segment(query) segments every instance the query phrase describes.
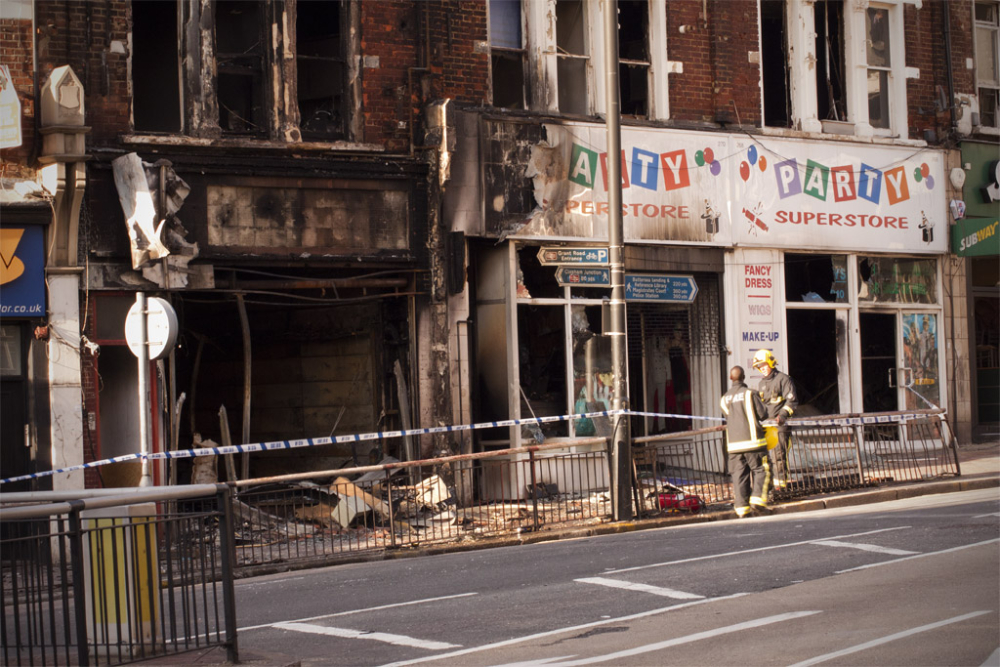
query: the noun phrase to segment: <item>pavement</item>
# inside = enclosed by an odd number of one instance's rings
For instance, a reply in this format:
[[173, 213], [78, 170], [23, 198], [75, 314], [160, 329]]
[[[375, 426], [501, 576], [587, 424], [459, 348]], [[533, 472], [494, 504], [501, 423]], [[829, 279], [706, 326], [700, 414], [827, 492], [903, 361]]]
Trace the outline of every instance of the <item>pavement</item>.
[[[783, 503], [773, 507], [772, 514], [783, 514], [876, 503], [919, 496], [1000, 487], [1000, 441], [959, 446], [960, 476], [925, 482], [909, 483], [863, 490], [836, 492]], [[667, 517], [608, 523], [580, 528], [576, 527], [559, 528], [507, 538], [485, 540], [472, 543], [458, 543], [397, 552], [386, 553], [384, 558], [422, 556], [434, 554], [626, 532], [692, 523], [737, 519], [733, 510], [704, 512], [696, 514], [675, 514]], [[227, 665], [226, 651], [219, 647], [143, 661], [144, 665]], [[283, 667], [297, 667], [300, 663], [290, 656], [240, 650], [240, 664]]]

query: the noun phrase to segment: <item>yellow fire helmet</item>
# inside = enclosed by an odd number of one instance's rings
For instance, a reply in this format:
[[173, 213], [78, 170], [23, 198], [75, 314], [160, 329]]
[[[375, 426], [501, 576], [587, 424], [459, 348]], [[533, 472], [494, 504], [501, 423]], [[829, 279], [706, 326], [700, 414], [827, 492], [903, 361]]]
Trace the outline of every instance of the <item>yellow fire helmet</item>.
[[773, 369], [776, 364], [776, 360], [772, 352], [766, 349], [759, 349], [756, 353], [753, 359], [752, 365], [754, 369], [759, 369], [766, 365]]

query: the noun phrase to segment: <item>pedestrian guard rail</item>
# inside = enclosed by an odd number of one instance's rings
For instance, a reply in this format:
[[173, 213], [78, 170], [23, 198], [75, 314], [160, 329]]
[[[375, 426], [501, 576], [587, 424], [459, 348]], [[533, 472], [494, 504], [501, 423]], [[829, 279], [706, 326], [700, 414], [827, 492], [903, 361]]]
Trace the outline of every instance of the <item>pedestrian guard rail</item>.
[[63, 493], [50, 492], [2, 494], [4, 506], [0, 510], [0, 559], [3, 581], [3, 603], [0, 609], [0, 653], [3, 665], [114, 665], [223, 646], [230, 662], [238, 661], [233, 584], [232, 515], [231, 490], [225, 484]]
[[[600, 524], [612, 520], [608, 438], [546, 439], [543, 444], [409, 462], [387, 460], [378, 465], [238, 481], [235, 542], [238, 573], [263, 573], [274, 569], [327, 563], [365, 553], [498, 537], [513, 537], [562, 526]], [[847, 414], [789, 421], [792, 445], [789, 454], [790, 479], [784, 494], [791, 498], [844, 490], [934, 479], [960, 474], [955, 443], [942, 411]], [[724, 508], [733, 501], [723, 426], [632, 439], [633, 509], [638, 519]]]
[[[227, 485], [139, 490], [149, 494], [132, 500], [104, 497], [1, 511], [4, 608], [2, 623], [3, 664], [113, 664], [216, 645], [236, 654], [235, 613], [231, 606], [233, 577], [377, 556], [381, 552], [522, 535], [562, 527], [593, 525], [612, 521], [608, 437], [547, 439], [543, 444], [406, 462], [389, 459], [375, 465], [244, 480]], [[935, 479], [960, 474], [955, 441], [942, 411], [927, 410], [903, 413], [853, 414], [790, 420], [789, 497], [802, 497], [835, 491]], [[638, 519], [725, 509], [733, 500], [723, 426], [632, 438], [633, 510]], [[3, 494], [0, 501], [20, 500], [25, 494]]]

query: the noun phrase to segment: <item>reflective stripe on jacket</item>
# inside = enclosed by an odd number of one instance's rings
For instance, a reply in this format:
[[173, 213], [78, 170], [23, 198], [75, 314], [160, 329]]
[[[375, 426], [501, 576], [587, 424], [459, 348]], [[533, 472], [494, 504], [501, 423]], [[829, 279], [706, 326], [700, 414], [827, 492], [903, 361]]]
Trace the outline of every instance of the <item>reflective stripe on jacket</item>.
[[766, 418], [767, 412], [757, 393], [749, 389], [745, 383], [734, 383], [733, 387], [721, 398], [720, 405], [727, 418], [727, 452], [732, 453], [741, 453], [766, 448], [764, 429], [759, 422]]

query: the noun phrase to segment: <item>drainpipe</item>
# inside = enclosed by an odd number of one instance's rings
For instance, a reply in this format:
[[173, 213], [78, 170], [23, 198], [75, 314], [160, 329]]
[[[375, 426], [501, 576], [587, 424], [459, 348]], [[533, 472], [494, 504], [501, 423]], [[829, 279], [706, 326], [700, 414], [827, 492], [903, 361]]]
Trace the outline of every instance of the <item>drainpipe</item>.
[[944, 15], [942, 24], [944, 33], [946, 57], [946, 71], [948, 87], [950, 122], [950, 133], [953, 138], [957, 132], [957, 114], [955, 104], [954, 76], [952, 58], [952, 46], [949, 3], [942, 3]]

